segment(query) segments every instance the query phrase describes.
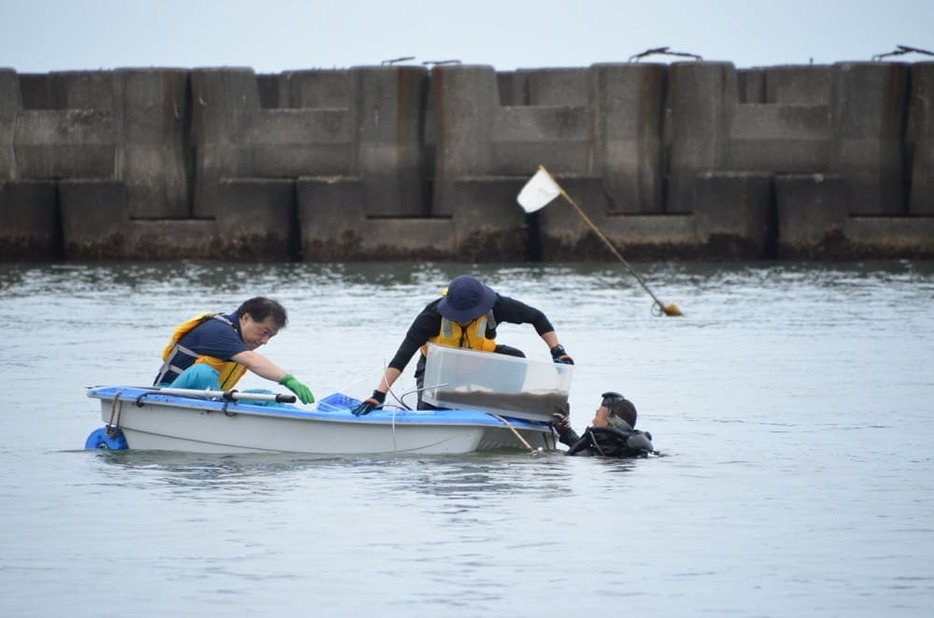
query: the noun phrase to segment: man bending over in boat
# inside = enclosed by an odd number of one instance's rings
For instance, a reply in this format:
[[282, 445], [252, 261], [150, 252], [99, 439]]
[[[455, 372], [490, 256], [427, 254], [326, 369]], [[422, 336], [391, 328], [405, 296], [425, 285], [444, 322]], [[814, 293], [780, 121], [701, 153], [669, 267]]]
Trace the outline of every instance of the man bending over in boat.
[[415, 374], [418, 390], [418, 409], [424, 409], [433, 407], [421, 400], [428, 342], [444, 346], [525, 357], [521, 350], [496, 343], [496, 328], [499, 323], [531, 324], [547, 346], [555, 363], [575, 364], [559, 341], [552, 325], [543, 312], [519, 301], [499, 294], [473, 277], [462, 274], [451, 281], [445, 294], [429, 303], [415, 319], [372, 395], [353, 410], [354, 415], [365, 415], [384, 404], [387, 391], [399, 377], [414, 354], [421, 350]]
[[615, 391], [602, 394], [602, 400], [590, 425], [580, 437], [570, 426], [568, 409], [554, 414], [555, 419], [552, 424], [558, 432], [560, 441], [570, 447], [565, 455], [617, 457], [643, 457], [654, 452], [651, 433], [634, 430], [637, 418], [637, 411], [633, 403]]
[[236, 310], [229, 314], [204, 312], [177, 326], [162, 354], [164, 362], [154, 382], [155, 386], [202, 390], [227, 390], [232, 388], [248, 370], [263, 378], [281, 384], [293, 392], [305, 404], [315, 401], [309, 388], [255, 350], [266, 343], [287, 325], [287, 315], [283, 306], [277, 301], [262, 297], [255, 297], [246, 301]]

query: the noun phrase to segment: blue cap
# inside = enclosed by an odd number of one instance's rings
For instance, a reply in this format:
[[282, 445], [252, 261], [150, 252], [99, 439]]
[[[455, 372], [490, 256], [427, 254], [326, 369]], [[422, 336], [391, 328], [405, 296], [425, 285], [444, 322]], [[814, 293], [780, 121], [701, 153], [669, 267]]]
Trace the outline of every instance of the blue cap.
[[439, 303], [438, 309], [442, 316], [450, 320], [458, 322], [465, 322], [474, 320], [488, 313], [496, 302], [496, 293], [490, 288], [471, 276], [461, 275], [452, 280], [448, 287], [447, 294]]

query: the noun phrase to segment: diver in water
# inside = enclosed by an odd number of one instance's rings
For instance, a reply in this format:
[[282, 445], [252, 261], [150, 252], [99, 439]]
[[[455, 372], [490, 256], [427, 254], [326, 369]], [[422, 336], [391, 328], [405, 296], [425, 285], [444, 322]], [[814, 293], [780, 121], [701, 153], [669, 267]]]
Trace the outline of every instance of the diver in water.
[[601, 404], [596, 411], [590, 427], [580, 436], [571, 428], [569, 420], [569, 406], [564, 410], [553, 414], [555, 420], [551, 423], [558, 433], [560, 442], [568, 446], [567, 456], [597, 456], [622, 458], [629, 457], [644, 457], [655, 451], [650, 433], [634, 429], [637, 418], [637, 411], [633, 403], [617, 392], [607, 392], [602, 394]]

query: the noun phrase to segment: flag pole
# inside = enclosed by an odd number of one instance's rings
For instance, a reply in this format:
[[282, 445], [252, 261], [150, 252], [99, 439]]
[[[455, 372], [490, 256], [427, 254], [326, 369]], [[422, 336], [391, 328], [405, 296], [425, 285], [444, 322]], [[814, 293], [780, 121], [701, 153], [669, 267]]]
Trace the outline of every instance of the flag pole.
[[597, 236], [609, 249], [613, 254], [627, 269], [636, 279], [643, 288], [651, 297], [654, 301], [660, 312], [667, 316], [672, 317], [682, 316], [682, 313], [675, 303], [663, 304], [649, 288], [643, 279], [631, 266], [613, 245], [609, 239], [603, 234], [586, 214], [580, 206], [571, 198], [560, 184], [559, 185], [541, 164], [539, 168], [549, 175], [559, 190], [561, 195], [577, 212], [584, 221]]

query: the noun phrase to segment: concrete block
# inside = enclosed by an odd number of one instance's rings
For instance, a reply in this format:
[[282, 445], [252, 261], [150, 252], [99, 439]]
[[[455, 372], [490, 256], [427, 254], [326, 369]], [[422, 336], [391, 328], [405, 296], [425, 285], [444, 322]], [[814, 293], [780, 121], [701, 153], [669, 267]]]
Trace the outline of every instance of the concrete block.
[[908, 67], [904, 63], [839, 63], [834, 65], [831, 107], [833, 123], [833, 140], [830, 171], [847, 181], [852, 199], [848, 209], [851, 214], [874, 215], [906, 214], [907, 200], [903, 160], [902, 131], [907, 119]]
[[736, 106], [730, 129], [730, 139], [752, 138], [757, 139], [788, 140], [828, 140], [831, 136], [831, 120], [828, 106], [768, 104], [743, 104]]
[[500, 106], [525, 106], [529, 105], [529, 88], [528, 83], [530, 72], [523, 70], [511, 72], [497, 72], [496, 75]]
[[591, 138], [592, 122], [589, 106], [543, 106], [541, 107], [509, 107], [499, 110], [493, 129], [493, 143], [511, 142], [572, 143], [578, 141], [586, 142]]
[[195, 182], [192, 214], [199, 218], [212, 218], [219, 205], [218, 194], [221, 178], [227, 178], [252, 175], [241, 170], [240, 144], [251, 129], [260, 107], [258, 91], [254, 72], [250, 69], [234, 68], [217, 69], [197, 69], [190, 72], [192, 104], [192, 147], [194, 155], [194, 174]]
[[454, 220], [443, 218], [379, 218], [377, 219], [365, 219], [360, 230], [362, 237], [361, 250], [353, 260], [401, 260], [424, 261], [443, 261], [460, 260], [461, 254], [457, 245], [457, 227]]
[[[595, 259], [600, 260], [613, 257], [573, 206], [563, 197], [558, 197], [547, 206], [536, 213], [541, 247], [540, 254], [543, 261], [560, 261], [564, 259]], [[609, 203], [603, 188], [602, 179], [596, 177], [561, 175], [555, 174], [556, 179], [568, 195], [597, 227], [603, 231], [609, 209]]]
[[220, 205], [216, 213], [218, 241], [218, 258], [239, 261], [299, 261], [299, 234], [295, 182], [288, 179], [263, 179], [239, 178], [234, 179], [222, 179], [218, 192]]
[[236, 162], [232, 175], [246, 177], [295, 177], [311, 174], [333, 175], [350, 174], [354, 167], [354, 143], [355, 136], [352, 118], [348, 110], [298, 109], [261, 110], [257, 109], [248, 129], [236, 136], [236, 143], [232, 145]]
[[52, 79], [50, 74], [19, 74], [19, 92], [22, 102], [22, 108], [28, 110], [39, 110], [62, 109], [66, 107], [64, 100], [53, 100]]
[[237, 259], [223, 253], [225, 247], [217, 231], [217, 223], [212, 220], [139, 220], [129, 222], [126, 231], [126, 252], [122, 259], [172, 261], [185, 259], [200, 260]]
[[[626, 260], [666, 260], [690, 258], [699, 256], [699, 249], [696, 237], [694, 215], [616, 215], [607, 217], [598, 227], [607, 236]], [[604, 261], [618, 261], [602, 243]]]
[[255, 73], [249, 68], [192, 69], [190, 75], [193, 103], [193, 130], [199, 143], [211, 139], [222, 139], [233, 140], [243, 129], [248, 128], [256, 112], [260, 107]]
[[775, 179], [776, 204], [778, 228], [778, 253], [780, 257], [801, 258], [813, 258], [838, 255], [845, 247], [846, 243], [844, 231], [848, 219], [847, 204], [849, 200], [846, 181], [837, 176], [817, 174], [777, 175]]
[[667, 213], [691, 213], [695, 177], [701, 172], [723, 170], [727, 161], [729, 131], [738, 97], [735, 67], [731, 63], [692, 62], [672, 64], [669, 69], [669, 93], [670, 131], [666, 134], [670, 142], [670, 158]]
[[765, 104], [741, 104], [736, 107], [730, 130], [728, 169], [740, 171], [765, 171], [785, 173], [802, 173], [827, 172], [830, 164], [831, 144], [831, 120], [828, 106]]
[[[660, 213], [664, 211], [663, 188], [663, 126], [662, 113], [668, 66], [656, 64], [595, 64], [591, 69], [593, 95], [592, 140], [593, 174], [603, 179], [605, 190], [609, 197], [609, 212], [613, 214]], [[565, 169], [587, 170], [587, 166]]]
[[67, 71], [44, 74], [25, 74], [20, 76], [22, 86], [23, 108], [29, 110], [47, 110], [90, 109], [111, 112], [115, 111], [112, 83], [113, 73], [109, 71]]
[[[619, 215], [610, 215], [608, 202], [601, 178], [564, 176], [557, 179], [565, 190], [590, 221], [625, 258], [667, 259], [684, 255], [697, 245], [693, 216]], [[605, 243], [571, 204], [562, 197], [537, 213], [541, 242], [541, 259], [548, 262], [575, 260], [617, 261], [616, 257]]]
[[[250, 70], [192, 71], [192, 89], [194, 100], [194, 131], [196, 146], [195, 166], [197, 182], [194, 215], [201, 217], [211, 217], [223, 207], [218, 192], [223, 178], [294, 178], [305, 175], [349, 175], [354, 173], [355, 166], [357, 130], [351, 109], [346, 108], [299, 108], [261, 109], [255, 75]], [[302, 97], [289, 91], [290, 103]]]
[[355, 154], [354, 174], [364, 177], [366, 212], [368, 216], [427, 216], [429, 208], [428, 186], [425, 180], [424, 152], [422, 147], [423, 125], [423, 108], [428, 90], [428, 71], [420, 67], [358, 67], [351, 71], [354, 127], [353, 138]]
[[486, 176], [481, 178], [462, 178], [455, 182], [455, 189], [452, 193], [453, 230], [456, 234], [453, 250], [448, 258], [469, 262], [524, 261], [530, 252], [526, 215], [515, 199], [528, 178]]
[[187, 71], [163, 69], [131, 70], [117, 70], [114, 75], [114, 96], [117, 101], [117, 111], [119, 127], [117, 145], [120, 155], [117, 159], [115, 177], [124, 181], [130, 218], [151, 219], [187, 218], [190, 214], [190, 179], [194, 172], [192, 159], [189, 151], [190, 103]]
[[434, 179], [433, 214], [443, 216], [453, 214], [446, 198], [452, 182], [459, 177], [488, 175], [492, 172], [492, 148], [494, 122], [499, 106], [496, 75], [493, 67], [468, 65], [435, 66], [431, 73], [431, 98], [433, 107]]
[[109, 180], [63, 180], [59, 182], [58, 189], [61, 212], [64, 256], [67, 260], [90, 259], [118, 259], [134, 255], [133, 238], [128, 234], [129, 218], [126, 203], [126, 190], [122, 182]]
[[75, 180], [59, 182], [59, 190], [65, 260], [127, 260], [232, 259], [232, 255], [223, 253], [225, 247], [217, 231], [217, 223], [212, 220], [129, 220], [125, 187], [120, 181], [106, 180]]
[[911, 145], [910, 152], [911, 175], [909, 207], [908, 211], [911, 215], [934, 216], [934, 62], [914, 63], [911, 68], [910, 131], [906, 138]]
[[764, 103], [773, 104], [819, 106], [826, 106], [830, 105], [833, 68], [829, 65], [790, 65], [764, 68], [765, 82]]
[[[693, 215], [610, 215], [601, 178], [563, 177], [558, 179], [565, 190], [594, 226], [624, 259], [671, 259], [696, 253], [697, 241]], [[607, 262], [619, 261], [617, 257], [574, 207], [563, 198], [559, 199], [538, 212], [541, 243], [541, 261], [556, 262], [570, 260], [587, 260]]]
[[12, 179], [17, 177], [14, 149], [14, 140], [16, 119], [22, 108], [20, 95], [19, 80], [17, 75], [14, 71], [6, 69], [0, 69], [0, 181]]
[[867, 258], [934, 259], [934, 217], [849, 217], [845, 229], [845, 236], [860, 257]]
[[52, 181], [0, 181], [0, 219], [3, 223], [0, 227], [0, 261], [47, 260], [61, 258], [61, 233], [57, 201], [56, 184]]
[[766, 69], [759, 67], [754, 67], [750, 69], [738, 69], [736, 73], [737, 77], [738, 101], [741, 104], [745, 104], [766, 103], [766, 97], [765, 91], [766, 87], [765, 83]]
[[274, 74], [256, 74], [256, 80], [260, 106], [261, 109], [277, 109], [281, 107], [286, 107], [280, 99], [281, 91], [282, 90], [280, 86], [281, 76]]
[[351, 91], [352, 87], [351, 70], [306, 70], [281, 73], [278, 80], [279, 86], [278, 107], [283, 108], [347, 109], [351, 107]]
[[527, 71], [527, 79], [528, 105], [535, 106], [547, 106], [572, 107], [589, 106], [591, 102], [590, 71], [587, 69], [575, 68], [567, 69], [539, 69], [532, 71]]
[[363, 252], [365, 212], [363, 202], [363, 183], [360, 177], [326, 177], [314, 178], [303, 177], [296, 180], [297, 211], [300, 229], [300, 243], [303, 260], [310, 262], [322, 262], [358, 259]]
[[695, 189], [694, 204], [694, 219], [698, 242], [705, 244], [710, 255], [718, 257], [761, 259], [773, 256], [776, 230], [772, 175], [766, 173], [718, 172], [699, 173]]
[[88, 109], [109, 112], [115, 111], [115, 103], [113, 95], [113, 87], [114, 71], [68, 71], [50, 74], [53, 90], [62, 93], [54, 98], [61, 96], [63, 102], [62, 109]]
[[381, 217], [366, 218], [362, 199], [365, 190], [363, 179], [350, 177], [301, 178], [296, 181], [303, 259], [308, 262], [383, 260], [392, 259], [420, 259], [427, 260], [452, 259], [455, 247], [454, 222], [448, 218], [403, 218]]
[[483, 167], [496, 170], [496, 175], [530, 175], [540, 165], [544, 165], [550, 170], [560, 173], [587, 173], [592, 163], [593, 122], [591, 107], [507, 107], [499, 109], [495, 116], [489, 161]]
[[22, 179], [89, 178], [114, 178], [116, 159], [116, 129], [112, 113], [103, 110], [71, 109], [46, 111], [23, 111], [18, 115], [14, 138], [14, 149], [18, 177]]

